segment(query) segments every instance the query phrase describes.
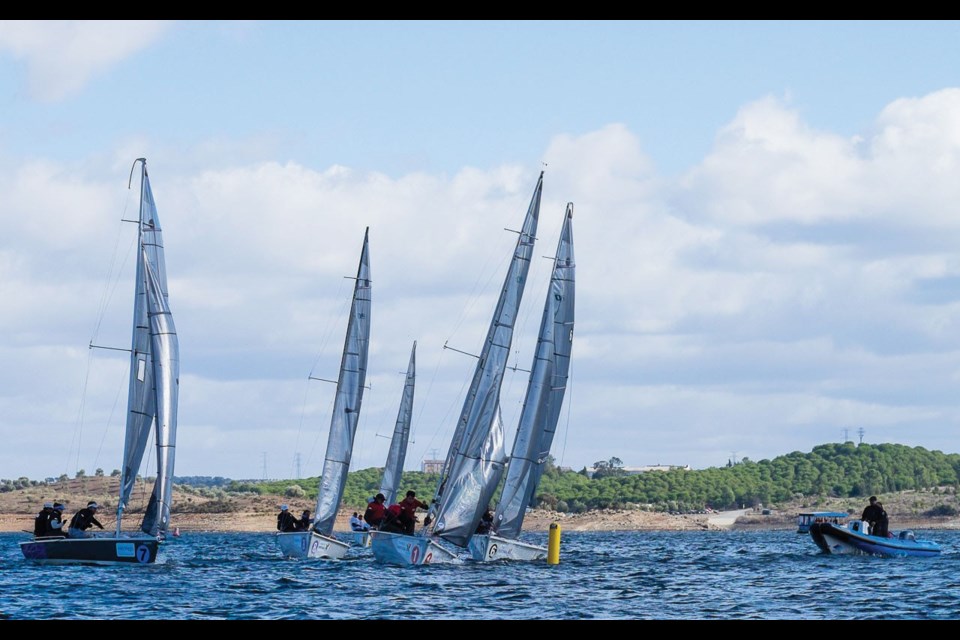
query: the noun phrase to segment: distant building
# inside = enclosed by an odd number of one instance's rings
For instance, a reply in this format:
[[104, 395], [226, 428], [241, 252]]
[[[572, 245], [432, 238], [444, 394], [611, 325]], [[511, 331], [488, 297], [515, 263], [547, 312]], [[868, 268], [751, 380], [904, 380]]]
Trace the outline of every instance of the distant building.
[[[679, 470], [690, 471], [690, 465], [659, 465], [652, 465], [636, 467], [619, 467], [624, 475], [635, 475], [655, 471], [662, 471]], [[587, 476], [592, 478], [596, 469], [593, 467], [586, 468]]]
[[445, 460], [425, 460], [427, 459], [421, 461], [421, 471], [424, 473], [441, 473], [444, 461]]

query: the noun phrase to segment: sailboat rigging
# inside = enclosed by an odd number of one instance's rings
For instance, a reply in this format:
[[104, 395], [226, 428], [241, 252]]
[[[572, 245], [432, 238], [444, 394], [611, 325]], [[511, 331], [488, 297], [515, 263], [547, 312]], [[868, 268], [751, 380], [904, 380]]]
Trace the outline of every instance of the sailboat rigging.
[[501, 291], [444, 464], [425, 525], [419, 535], [412, 536], [375, 530], [371, 535], [374, 556], [380, 562], [409, 565], [448, 562], [458, 562], [492, 497], [503, 471], [505, 460], [504, 436], [499, 401], [502, 380], [509, 355], [516, 319], [526, 282], [536, 236], [543, 182], [541, 171], [526, 214]]
[[[25, 558], [48, 563], [143, 564], [155, 563], [160, 544], [169, 528], [176, 445], [179, 381], [179, 342], [168, 300], [166, 269], [161, 228], [144, 158], [137, 158], [131, 169], [131, 178], [138, 162], [142, 166], [138, 226], [138, 246], [125, 439], [114, 535], [79, 538], [41, 538], [19, 544]], [[157, 472], [151, 495], [138, 532], [130, 534], [122, 533], [122, 523], [151, 434], [155, 436]]]
[[369, 251], [369, 227], [365, 234], [353, 292], [328, 440], [315, 511], [315, 519], [310, 531], [277, 532], [277, 545], [285, 557], [341, 559], [351, 546], [333, 536], [333, 528], [345, 488], [363, 396], [367, 366], [370, 328], [371, 290]]
[[573, 336], [575, 296], [575, 268], [572, 231], [573, 204], [568, 202], [554, 261], [552, 274], [546, 297], [536, 350], [517, 431], [508, 463], [504, 484], [494, 516], [493, 532], [474, 536], [468, 541], [472, 559], [482, 561], [503, 559], [522, 560], [539, 560], [547, 557], [546, 547], [521, 542], [519, 538], [526, 509], [532, 503], [550, 451], [567, 385]]

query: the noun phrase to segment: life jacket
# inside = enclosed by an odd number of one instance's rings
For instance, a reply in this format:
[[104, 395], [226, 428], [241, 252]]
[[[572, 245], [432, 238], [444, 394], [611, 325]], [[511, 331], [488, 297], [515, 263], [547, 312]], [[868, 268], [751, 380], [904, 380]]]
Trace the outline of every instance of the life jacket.
[[369, 504], [364, 514], [364, 520], [372, 526], [377, 526], [382, 522], [386, 514], [386, 511], [382, 503], [375, 501]]
[[277, 521], [277, 529], [282, 532], [288, 532], [297, 530], [297, 522], [293, 515], [288, 511], [282, 511], [278, 514]]
[[87, 530], [92, 526], [94, 517], [92, 512], [89, 508], [85, 508], [78, 511], [71, 519], [69, 526], [71, 528], [82, 530]]
[[47, 535], [50, 530], [49, 523], [54, 514], [53, 512], [46, 509], [44, 509], [35, 517], [35, 524], [34, 535], [38, 537]]
[[427, 505], [414, 497], [406, 497], [399, 505], [399, 506], [403, 513], [404, 517], [410, 520], [414, 520], [416, 509], [419, 507], [427, 508]]

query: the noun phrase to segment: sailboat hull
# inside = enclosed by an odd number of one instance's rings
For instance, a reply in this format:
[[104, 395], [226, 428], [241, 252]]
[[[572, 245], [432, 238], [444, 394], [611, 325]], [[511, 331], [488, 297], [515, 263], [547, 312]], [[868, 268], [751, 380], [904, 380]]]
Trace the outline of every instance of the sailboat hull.
[[343, 558], [350, 548], [349, 544], [328, 536], [324, 536], [314, 531], [304, 531], [302, 532], [277, 533], [277, 545], [284, 557], [304, 559], [308, 558], [339, 559]]
[[42, 564], [80, 564], [109, 565], [126, 564], [143, 565], [155, 563], [160, 542], [157, 538], [113, 537], [99, 537], [95, 538], [77, 538], [39, 539], [18, 543], [25, 558]]
[[372, 531], [370, 535], [372, 552], [376, 561], [386, 564], [409, 566], [433, 564], [452, 564], [463, 562], [458, 554], [441, 545], [433, 539], [423, 536], [416, 536], [380, 531]]
[[364, 548], [369, 548], [371, 544], [371, 537], [369, 531], [355, 531], [350, 533], [350, 539], [353, 546]]
[[468, 546], [472, 560], [486, 562], [501, 560], [532, 561], [545, 560], [547, 556], [547, 548], [493, 535], [473, 535]]

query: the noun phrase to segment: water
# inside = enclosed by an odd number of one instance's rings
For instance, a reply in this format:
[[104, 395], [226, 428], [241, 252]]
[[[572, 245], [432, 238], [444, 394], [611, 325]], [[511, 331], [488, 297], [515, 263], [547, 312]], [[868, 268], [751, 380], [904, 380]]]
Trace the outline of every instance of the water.
[[[942, 556], [928, 559], [821, 555], [809, 537], [792, 532], [713, 532], [562, 532], [560, 563], [505, 563], [395, 567], [375, 563], [368, 549], [341, 561], [281, 559], [272, 533], [188, 533], [162, 546], [159, 563], [149, 566], [94, 567], [37, 565], [22, 558], [17, 542], [28, 538], [22, 533], [0, 533], [0, 619], [134, 619], [174, 620], [197, 619], [660, 619], [960, 619], [960, 588], [958, 582], [960, 531], [917, 532], [942, 544]], [[544, 545], [547, 534], [531, 534], [523, 539]]]

